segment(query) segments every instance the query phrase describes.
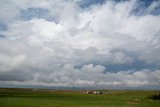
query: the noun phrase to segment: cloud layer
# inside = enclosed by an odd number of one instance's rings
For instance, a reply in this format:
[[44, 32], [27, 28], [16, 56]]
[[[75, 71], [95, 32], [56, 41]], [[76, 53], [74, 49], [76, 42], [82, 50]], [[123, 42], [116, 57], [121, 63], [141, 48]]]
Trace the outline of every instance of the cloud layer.
[[157, 10], [160, 6], [159, 0], [152, 2], [148, 5], [142, 8], [139, 7], [140, 2], [135, 0], [118, 2], [110, 0], [90, 3], [90, 1], [80, 0], [33, 0], [13, 0], [13, 2], [9, 0], [2, 0], [0, 3], [1, 8], [0, 13], [3, 15], [0, 15], [0, 84], [11, 84], [32, 85], [55, 86], [64, 86], [68, 87], [72, 86], [83, 87], [99, 87], [103, 88], [114, 87], [121, 87], [125, 88], [130, 87], [136, 88], [147, 87], [154, 89], [160, 87], [160, 16]]

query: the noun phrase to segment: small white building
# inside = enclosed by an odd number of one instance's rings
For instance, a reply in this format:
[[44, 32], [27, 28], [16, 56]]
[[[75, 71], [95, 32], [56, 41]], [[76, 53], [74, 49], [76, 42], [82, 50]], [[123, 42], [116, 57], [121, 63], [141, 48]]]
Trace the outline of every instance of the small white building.
[[94, 91], [94, 94], [102, 94], [102, 92], [96, 91]]

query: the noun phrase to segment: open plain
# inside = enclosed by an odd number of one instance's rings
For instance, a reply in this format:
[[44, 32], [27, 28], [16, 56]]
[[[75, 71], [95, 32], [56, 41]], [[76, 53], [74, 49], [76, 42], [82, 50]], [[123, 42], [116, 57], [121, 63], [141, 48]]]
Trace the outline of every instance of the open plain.
[[[133, 90], [95, 90], [103, 93], [101, 94], [88, 94], [87, 95], [86, 90], [58, 90], [38, 89], [26, 89], [8, 88], [1, 88], [0, 91], [0, 107], [160, 107], [160, 100], [158, 100], [150, 99], [151, 96], [155, 95], [159, 95], [160, 91], [151, 91]], [[92, 91], [94, 90], [89, 90]]]

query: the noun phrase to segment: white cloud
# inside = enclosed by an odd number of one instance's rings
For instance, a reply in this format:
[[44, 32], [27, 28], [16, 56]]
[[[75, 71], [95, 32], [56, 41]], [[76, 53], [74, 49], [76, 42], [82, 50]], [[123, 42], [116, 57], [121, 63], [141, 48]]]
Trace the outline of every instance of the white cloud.
[[126, 63], [131, 64], [132, 62], [132, 58], [128, 56], [125, 56], [125, 54], [121, 52], [118, 52], [114, 53], [113, 57], [114, 55], [114, 59], [115, 61], [113, 62], [118, 63]]
[[[2, 6], [0, 20], [1, 20], [7, 23], [8, 27], [6, 31], [0, 31], [0, 34], [7, 36], [2, 39], [0, 37], [0, 76], [1, 82], [8, 82], [8, 81], [21, 84], [21, 82], [25, 84], [37, 84], [59, 86], [100, 86], [104, 84], [105, 86], [110, 85], [117, 85], [134, 87], [152, 85], [159, 85], [160, 48], [160, 41], [159, 37], [160, 27], [160, 16], [148, 14], [142, 16], [138, 16], [131, 14], [132, 9], [134, 6], [136, 1], [128, 1], [116, 3], [111, 1], [109, 1], [101, 5], [95, 5], [86, 9], [81, 9], [75, 1], [44, 0], [40, 1], [36, 0], [31, 2], [30, 0], [24, 1], [15, 0], [14, 2], [8, 1], [4, 1], [0, 3], [0, 6]], [[33, 18], [30, 20], [22, 20], [19, 18], [21, 9], [22, 11], [29, 8], [40, 8], [47, 9], [49, 17], [56, 17], [56, 20], [49, 21], [49, 20], [41, 18]], [[106, 71], [107, 67], [105, 66], [122, 64], [131, 66], [136, 61], [144, 62], [141, 69], [145, 69], [144, 65], [154, 65], [151, 70], [140, 70], [133, 72], [121, 71], [117, 71], [117, 73], [111, 73], [110, 71]], [[157, 5], [153, 4], [149, 7], [149, 11], [152, 11]], [[10, 9], [9, 13], [3, 11], [7, 9]], [[26, 78], [18, 78], [19, 74], [22, 77], [26, 76]], [[136, 69], [135, 67], [130, 69]], [[2, 76], [7, 78], [2, 78]]]
[[98, 65], [94, 67], [93, 68], [93, 64], [88, 64], [90, 65], [85, 65], [82, 67], [82, 71], [88, 73], [92, 74], [93, 72], [93, 74], [96, 73], [104, 73], [105, 67], [101, 66], [102, 65]]

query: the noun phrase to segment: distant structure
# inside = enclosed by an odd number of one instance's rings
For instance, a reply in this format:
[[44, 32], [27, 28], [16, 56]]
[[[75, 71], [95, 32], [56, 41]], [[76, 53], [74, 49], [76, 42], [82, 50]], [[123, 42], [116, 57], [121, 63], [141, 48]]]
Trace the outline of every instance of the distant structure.
[[87, 94], [104, 94], [102, 92], [96, 91], [86, 91]]
[[102, 94], [102, 92], [96, 91], [94, 91], [94, 94]]
[[88, 91], [85, 93], [89, 94], [93, 94], [93, 92], [92, 91]]

